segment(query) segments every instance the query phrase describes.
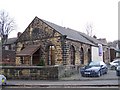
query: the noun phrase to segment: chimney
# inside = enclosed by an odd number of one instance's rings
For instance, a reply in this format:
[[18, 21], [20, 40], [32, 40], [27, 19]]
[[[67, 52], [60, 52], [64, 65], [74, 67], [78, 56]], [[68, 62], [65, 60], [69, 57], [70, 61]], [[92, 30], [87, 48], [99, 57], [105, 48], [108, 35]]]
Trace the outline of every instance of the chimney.
[[18, 32], [17, 37], [19, 38], [22, 33], [20, 32]]

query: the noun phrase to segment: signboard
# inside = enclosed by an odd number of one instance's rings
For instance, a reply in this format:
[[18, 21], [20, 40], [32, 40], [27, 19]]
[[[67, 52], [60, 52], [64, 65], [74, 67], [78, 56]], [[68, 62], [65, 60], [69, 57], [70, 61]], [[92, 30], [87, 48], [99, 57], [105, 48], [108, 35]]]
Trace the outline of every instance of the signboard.
[[98, 44], [99, 48], [98, 52], [99, 50], [99, 56], [102, 56], [103, 52], [102, 44]]

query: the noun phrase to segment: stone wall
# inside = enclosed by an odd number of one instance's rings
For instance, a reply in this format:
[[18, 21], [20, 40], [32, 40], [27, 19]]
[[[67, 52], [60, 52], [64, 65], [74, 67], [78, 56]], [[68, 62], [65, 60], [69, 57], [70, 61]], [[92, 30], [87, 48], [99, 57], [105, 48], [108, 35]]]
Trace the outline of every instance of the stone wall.
[[0, 70], [0, 73], [6, 76], [8, 78], [6, 79], [19, 80], [58, 80], [63, 77], [67, 77], [72, 75], [73, 74], [78, 73], [79, 67], [80, 66], [2, 66]]

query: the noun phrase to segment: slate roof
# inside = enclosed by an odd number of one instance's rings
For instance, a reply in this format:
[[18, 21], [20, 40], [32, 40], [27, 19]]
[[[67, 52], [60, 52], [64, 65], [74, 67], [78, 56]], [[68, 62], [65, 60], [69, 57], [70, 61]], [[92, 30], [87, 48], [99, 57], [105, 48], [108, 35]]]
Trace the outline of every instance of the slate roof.
[[45, 20], [41, 20], [53, 28], [58, 32], [62, 34], [63, 35], [67, 35], [67, 38], [70, 39], [78, 41], [84, 43], [91, 45], [96, 45], [93, 43], [92, 42], [81, 35], [80, 32], [76, 31], [72, 29], [63, 27], [47, 21]]
[[17, 53], [16, 52], [16, 56], [30, 56], [37, 51], [40, 47], [39, 45], [30, 45], [26, 47], [21, 51]]
[[116, 40], [112, 42], [109, 42], [108, 45], [109, 47], [113, 47], [116, 48], [117, 43], [120, 47], [119, 43], [120, 41]]
[[47, 21], [45, 20], [43, 20], [44, 22], [50, 26], [63, 35], [67, 35], [67, 38], [70, 39], [82, 42], [88, 44], [92, 45], [96, 45], [101, 44], [106, 46], [108, 44], [101, 41], [87, 35], [86, 34], [72, 29], [63, 27], [55, 24]]
[[80, 32], [79, 32], [82, 36], [89, 40], [93, 43], [97, 45], [100, 44], [107, 46], [106, 45], [108, 44], [101, 41], [89, 36], [84, 33]]
[[9, 38], [5, 44], [12, 44], [16, 42], [17, 38]]

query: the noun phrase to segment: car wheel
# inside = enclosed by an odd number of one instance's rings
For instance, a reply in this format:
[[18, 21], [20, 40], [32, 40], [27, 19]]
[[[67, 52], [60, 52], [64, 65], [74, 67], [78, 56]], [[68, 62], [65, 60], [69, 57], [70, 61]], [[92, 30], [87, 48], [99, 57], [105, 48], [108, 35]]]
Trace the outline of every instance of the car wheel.
[[119, 72], [116, 71], [116, 75], [119, 76], [120, 76]]
[[81, 75], [82, 77], [86, 77], [82, 74]]
[[104, 74], [107, 74], [108, 70], [109, 69], [106, 69]]
[[98, 77], [100, 77], [101, 76], [101, 72], [99, 70], [98, 72]]
[[106, 70], [104, 74], [107, 74], [107, 72]]
[[115, 70], [116, 68], [117, 67], [113, 66], [112, 65], [111, 70]]
[[119, 76], [118, 72], [116, 72], [116, 75]]

